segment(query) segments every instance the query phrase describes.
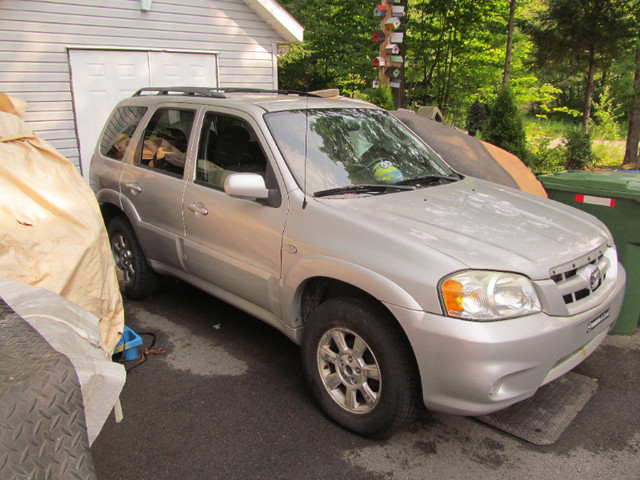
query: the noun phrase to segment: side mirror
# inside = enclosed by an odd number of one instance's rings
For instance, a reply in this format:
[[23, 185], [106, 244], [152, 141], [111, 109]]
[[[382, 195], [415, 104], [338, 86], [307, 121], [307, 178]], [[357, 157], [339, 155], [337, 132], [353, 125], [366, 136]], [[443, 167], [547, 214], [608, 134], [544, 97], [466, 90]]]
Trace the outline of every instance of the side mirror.
[[260, 174], [254, 173], [235, 173], [230, 175], [225, 179], [224, 186], [225, 193], [231, 197], [255, 201], [270, 206], [279, 206], [281, 201], [279, 193], [277, 189], [268, 189], [264, 179]]

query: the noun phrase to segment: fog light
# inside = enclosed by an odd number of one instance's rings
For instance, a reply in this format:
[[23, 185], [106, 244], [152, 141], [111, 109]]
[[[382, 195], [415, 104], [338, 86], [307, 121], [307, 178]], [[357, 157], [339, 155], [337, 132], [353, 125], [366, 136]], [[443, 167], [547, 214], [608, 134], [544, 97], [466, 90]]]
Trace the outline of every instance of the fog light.
[[492, 397], [496, 395], [500, 390], [501, 389], [503, 384], [503, 380], [499, 378], [499, 380], [492, 384], [489, 390], [489, 395]]

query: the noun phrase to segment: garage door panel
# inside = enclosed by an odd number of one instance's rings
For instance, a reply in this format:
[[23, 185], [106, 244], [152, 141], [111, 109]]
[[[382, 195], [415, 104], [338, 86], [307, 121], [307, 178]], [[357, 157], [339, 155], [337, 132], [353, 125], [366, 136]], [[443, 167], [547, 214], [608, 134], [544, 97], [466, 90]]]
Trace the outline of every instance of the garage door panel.
[[69, 59], [72, 76], [74, 110], [80, 148], [81, 166], [84, 177], [88, 180], [90, 160], [101, 129], [110, 112], [120, 100], [129, 97], [140, 88], [151, 86], [171, 86], [182, 85], [205, 86], [216, 86], [217, 71], [215, 54], [180, 52], [161, 52], [118, 50], [69, 49]]

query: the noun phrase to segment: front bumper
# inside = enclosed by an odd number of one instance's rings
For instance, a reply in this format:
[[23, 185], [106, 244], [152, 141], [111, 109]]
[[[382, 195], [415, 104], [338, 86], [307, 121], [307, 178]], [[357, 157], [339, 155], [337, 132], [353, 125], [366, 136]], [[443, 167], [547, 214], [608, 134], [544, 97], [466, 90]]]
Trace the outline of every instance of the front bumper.
[[582, 313], [568, 317], [554, 317], [541, 313], [520, 318], [493, 322], [474, 322], [388, 306], [402, 325], [412, 345], [420, 371], [424, 403], [430, 410], [462, 415], [480, 415], [494, 412], [532, 396], [538, 388], [571, 370], [595, 350], [605, 338], [619, 314], [623, 299], [626, 276], [624, 269], [620, 265], [615, 285], [605, 300], [596, 307]]

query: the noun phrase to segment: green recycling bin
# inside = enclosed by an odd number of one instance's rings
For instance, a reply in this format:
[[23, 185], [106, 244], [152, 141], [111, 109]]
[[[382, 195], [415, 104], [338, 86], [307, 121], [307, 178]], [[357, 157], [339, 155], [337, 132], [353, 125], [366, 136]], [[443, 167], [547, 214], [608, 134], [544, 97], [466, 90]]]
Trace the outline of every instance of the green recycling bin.
[[613, 328], [613, 333], [624, 334], [632, 334], [636, 330], [640, 315], [640, 173], [619, 171], [588, 172], [584, 171], [565, 171], [552, 174], [542, 175], [538, 177], [548, 194], [549, 198], [579, 209], [596, 216], [610, 229], [616, 243], [619, 258], [627, 273], [627, 279], [625, 297], [620, 315]]

